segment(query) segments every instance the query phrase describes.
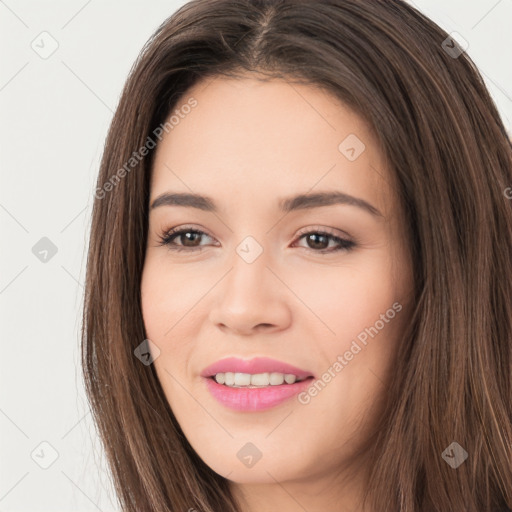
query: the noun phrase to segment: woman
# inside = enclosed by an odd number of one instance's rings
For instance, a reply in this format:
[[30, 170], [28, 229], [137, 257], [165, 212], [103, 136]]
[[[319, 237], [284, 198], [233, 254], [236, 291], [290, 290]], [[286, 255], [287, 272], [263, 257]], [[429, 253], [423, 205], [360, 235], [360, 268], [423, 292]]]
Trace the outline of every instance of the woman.
[[512, 151], [503, 123], [473, 62], [459, 45], [430, 20], [402, 1], [194, 0], [165, 21], [144, 48], [129, 77], [109, 131], [96, 189], [88, 260], [83, 333], [83, 367], [87, 390], [123, 511], [282, 511], [503, 511], [512, 508], [512, 214]]

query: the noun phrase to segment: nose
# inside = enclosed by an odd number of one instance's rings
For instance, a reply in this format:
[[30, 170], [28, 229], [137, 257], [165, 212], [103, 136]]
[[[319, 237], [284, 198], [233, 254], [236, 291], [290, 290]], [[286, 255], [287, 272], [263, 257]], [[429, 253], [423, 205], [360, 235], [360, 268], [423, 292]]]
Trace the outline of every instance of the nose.
[[277, 276], [276, 269], [267, 267], [268, 262], [265, 251], [254, 261], [250, 264], [236, 253], [232, 261], [232, 268], [215, 288], [214, 305], [210, 311], [210, 321], [220, 329], [226, 332], [230, 332], [240, 335], [249, 335], [254, 333], [273, 332], [285, 329], [289, 326], [291, 319], [291, 312], [289, 302], [291, 293]]

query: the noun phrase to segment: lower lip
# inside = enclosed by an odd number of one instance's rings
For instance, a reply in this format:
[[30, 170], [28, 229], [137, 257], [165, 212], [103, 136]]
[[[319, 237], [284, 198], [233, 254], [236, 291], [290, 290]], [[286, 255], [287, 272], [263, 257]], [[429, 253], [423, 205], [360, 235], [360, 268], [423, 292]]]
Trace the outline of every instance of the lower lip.
[[291, 384], [276, 385], [259, 388], [234, 388], [219, 384], [213, 378], [206, 378], [206, 384], [209, 391], [214, 398], [223, 405], [231, 409], [239, 411], [260, 411], [274, 407], [289, 399], [307, 388], [311, 383], [314, 377], [310, 377], [302, 381]]

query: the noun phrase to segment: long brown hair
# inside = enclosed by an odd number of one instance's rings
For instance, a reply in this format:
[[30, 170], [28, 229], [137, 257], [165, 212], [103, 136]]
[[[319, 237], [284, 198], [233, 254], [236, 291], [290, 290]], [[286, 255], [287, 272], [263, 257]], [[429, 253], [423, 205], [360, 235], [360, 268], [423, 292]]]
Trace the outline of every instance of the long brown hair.
[[[236, 77], [247, 71], [321, 87], [353, 108], [373, 129], [397, 186], [400, 203], [407, 215], [406, 228], [415, 272], [415, 308], [396, 358], [395, 371], [387, 393], [386, 412], [366, 448], [372, 459], [366, 498], [374, 510], [411, 512], [426, 511], [485, 512], [512, 508], [512, 199], [512, 147], [498, 112], [473, 61], [448, 34], [414, 8], [400, 0], [192, 0], [167, 19], [144, 46], [127, 79], [107, 137], [95, 194], [87, 268], [82, 334], [82, 364], [87, 393], [123, 511], [241, 511], [226, 480], [207, 466], [189, 444], [166, 400], [153, 366], [142, 364], [133, 352], [146, 338], [141, 308], [140, 285], [147, 239], [149, 187], [154, 150], [139, 158], [140, 148], [153, 144], [180, 97], [198, 80], [223, 75]], [[442, 455], [456, 441], [469, 457], [454, 470]]]

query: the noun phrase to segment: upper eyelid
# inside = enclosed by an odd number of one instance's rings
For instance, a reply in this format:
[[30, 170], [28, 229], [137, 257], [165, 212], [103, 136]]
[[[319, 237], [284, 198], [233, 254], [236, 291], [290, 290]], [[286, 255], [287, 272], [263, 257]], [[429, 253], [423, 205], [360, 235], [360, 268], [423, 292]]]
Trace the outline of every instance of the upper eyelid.
[[198, 232], [202, 235], [205, 235], [213, 239], [215, 239], [216, 238], [211, 235], [204, 229], [186, 225], [182, 227], [179, 226], [175, 228], [172, 228], [163, 232], [164, 237], [165, 236], [172, 236], [185, 232]]
[[[317, 225], [312, 225], [312, 226], [305, 228], [300, 229], [297, 233], [297, 236], [305, 234], [312, 232], [322, 232], [330, 234], [334, 236], [349, 236], [349, 235], [341, 230], [334, 228], [324, 227]], [[208, 231], [203, 228], [199, 228], [191, 225], [185, 225], [183, 226], [177, 226], [174, 228], [170, 228], [162, 231], [163, 235], [170, 234], [174, 234], [185, 231], [192, 231], [199, 232], [208, 236], [215, 238]], [[336, 232], [340, 232], [342, 234], [337, 235]]]

